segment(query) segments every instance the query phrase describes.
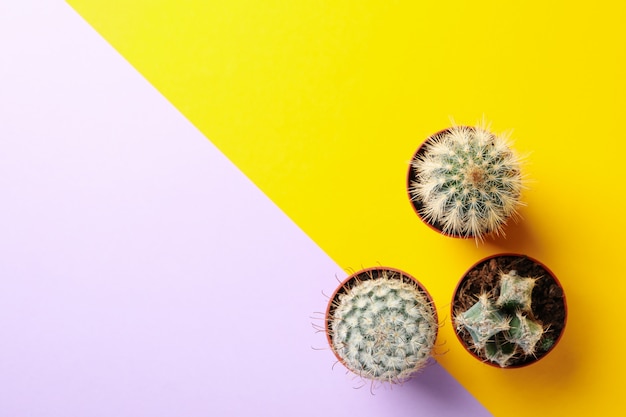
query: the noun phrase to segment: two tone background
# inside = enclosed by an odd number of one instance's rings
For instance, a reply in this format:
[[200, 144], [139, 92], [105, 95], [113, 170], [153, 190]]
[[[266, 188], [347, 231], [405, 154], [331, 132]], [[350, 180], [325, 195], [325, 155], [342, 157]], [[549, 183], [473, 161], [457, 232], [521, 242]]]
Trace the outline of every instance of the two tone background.
[[[512, 3], [448, 1], [430, 5], [409, 1], [133, 1], [46, 1], [3, 2], [0, 12], [0, 416], [255, 416], [348, 414], [414, 416], [621, 415], [624, 365], [620, 358], [622, 333], [624, 198], [625, 34], [626, 9], [620, 1], [578, 6], [563, 1]], [[451, 123], [472, 124], [485, 117], [496, 131], [511, 131], [517, 150], [527, 155], [528, 186], [521, 222], [507, 228], [507, 238], [482, 244], [440, 236], [418, 221], [405, 194], [407, 162], [422, 139]], [[310, 326], [347, 270], [382, 264], [402, 269], [419, 279], [433, 295], [443, 321], [437, 362], [409, 384], [369, 392], [337, 366], [323, 336]], [[568, 324], [560, 344], [545, 358], [529, 368], [502, 371], [476, 362], [456, 341], [449, 320], [450, 297], [458, 279], [477, 259], [499, 252], [521, 252], [541, 260], [558, 276], [567, 294]]]

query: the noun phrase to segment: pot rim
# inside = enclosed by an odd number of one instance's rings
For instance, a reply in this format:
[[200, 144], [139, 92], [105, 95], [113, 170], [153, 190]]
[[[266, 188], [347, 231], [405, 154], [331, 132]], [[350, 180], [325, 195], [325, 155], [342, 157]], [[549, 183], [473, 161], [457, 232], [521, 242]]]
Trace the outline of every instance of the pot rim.
[[[461, 234], [446, 232], [436, 224], [429, 222], [420, 212], [420, 211], [416, 205], [418, 203], [423, 206], [420, 200], [414, 200], [411, 191], [411, 183], [416, 180], [416, 178], [412, 164], [417, 158], [421, 154], [425, 153], [425, 148], [433, 139], [446, 133], [455, 128], [463, 128], [475, 131], [478, 127], [464, 124], [460, 125], [453, 125], [442, 129], [430, 135], [425, 139], [421, 143], [411, 158], [406, 178], [406, 190], [411, 207], [421, 221], [432, 230], [442, 235], [453, 238], [460, 239], [478, 239], [482, 240], [486, 237], [493, 237], [498, 235], [497, 231], [493, 231], [478, 235], [474, 233], [465, 235], [466, 234]], [[504, 226], [511, 219], [506, 219], [503, 225]]]
[[[333, 346], [331, 333], [329, 328], [331, 311], [334, 311], [333, 302], [340, 293], [344, 292], [349, 282], [356, 279], [359, 275], [367, 274], [373, 271], [389, 271], [397, 273], [403, 278], [406, 278], [405, 282], [409, 281], [417, 287], [426, 297], [431, 306], [436, 324], [439, 323], [438, 313], [433, 298], [424, 285], [413, 276], [398, 268], [383, 266], [376, 266], [374, 267], [368, 267], [354, 272], [342, 280], [329, 298], [324, 317], [324, 329], [328, 345], [336, 358], [345, 368], [358, 375], [358, 372], [353, 371], [345, 362], [335, 350]], [[438, 336], [438, 325], [435, 331], [435, 340]], [[374, 279], [374, 277], [370, 276], [366, 279]], [[395, 277], [392, 279], [400, 279]]]
[[[455, 287], [450, 305], [450, 313], [452, 328], [455, 335], [461, 346], [476, 359], [490, 366], [501, 369], [513, 369], [526, 367], [536, 363], [551, 353], [561, 340], [566, 328], [568, 316], [568, 309], [565, 292], [561, 283], [549, 267], [542, 262], [533, 257], [521, 253], [513, 252], [502, 252], [483, 257], [467, 268], [457, 283]], [[495, 258], [501, 257], [515, 257], [524, 258], [534, 263], [542, 268], [554, 281], [562, 291], [563, 308], [565, 312], [563, 323], [563, 328], [551, 347], [542, 355], [522, 364], [514, 365], [503, 367], [480, 356], [465, 344], [459, 335], [454, 322], [455, 314], [455, 301], [461, 285], [466, 278], [469, 272], [481, 264]]]

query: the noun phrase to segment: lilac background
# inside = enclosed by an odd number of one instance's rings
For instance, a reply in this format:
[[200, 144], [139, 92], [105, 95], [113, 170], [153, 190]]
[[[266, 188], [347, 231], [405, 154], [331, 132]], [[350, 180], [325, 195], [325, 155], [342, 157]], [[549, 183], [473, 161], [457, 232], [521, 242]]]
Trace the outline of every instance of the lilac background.
[[367, 389], [352, 389], [357, 384], [335, 363], [331, 351], [311, 349], [326, 346], [325, 335], [312, 332], [310, 314], [326, 307], [321, 291], [331, 293], [343, 272], [64, 2], [16, 1], [0, 5], [0, 350], [0, 416], [116, 417], [161, 416], [319, 416], [324, 415], [395, 416], [484, 416], [489, 414], [436, 363], [420, 377], [400, 387], [379, 389], [373, 397]]

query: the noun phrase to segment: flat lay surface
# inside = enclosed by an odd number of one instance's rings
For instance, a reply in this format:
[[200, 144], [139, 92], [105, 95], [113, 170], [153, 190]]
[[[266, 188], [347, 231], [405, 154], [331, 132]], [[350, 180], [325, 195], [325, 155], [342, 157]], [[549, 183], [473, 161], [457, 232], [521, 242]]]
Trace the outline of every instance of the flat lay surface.
[[346, 273], [308, 237], [66, 3], [53, 1], [22, 1], [0, 6], [0, 195], [0, 416], [15, 417], [259, 416], [344, 414], [385, 415], [392, 405], [395, 415], [491, 415], [437, 363], [427, 368], [422, 378], [398, 387], [377, 389], [374, 396], [337, 366], [323, 334], [313, 332], [314, 312], [325, 309], [326, 297]]
[[[425, 5], [409, 1], [380, 2], [180, 1], [71, 0], [17, 3], [0, 7], [0, 118], [2, 207], [0, 249], [0, 413], [12, 416], [123, 415], [251, 415], [283, 413], [393, 415], [618, 415], [624, 365], [607, 354], [607, 339], [618, 345], [625, 339], [615, 322], [624, 290], [619, 237], [626, 229], [622, 207], [626, 65], [626, 7], [621, 1], [574, 7], [566, 2], [512, 4], [454, 1]], [[440, 320], [437, 363], [404, 386], [376, 390], [374, 395], [344, 374], [311, 324], [340, 280], [350, 271], [380, 265], [402, 269], [419, 280], [434, 298]], [[506, 238], [477, 242], [440, 236], [419, 220], [406, 196], [408, 163], [423, 139], [453, 124], [473, 125], [483, 119], [498, 133], [508, 131], [518, 153], [525, 155], [521, 221], [506, 226]], [[459, 278], [479, 259], [500, 252], [522, 253], [541, 261], [556, 275], [567, 297], [568, 320], [559, 344], [535, 365], [505, 371], [480, 363], [460, 346], [450, 322], [450, 302]]]
[[[130, 6], [120, 1], [71, 0], [70, 4], [341, 267], [355, 269], [380, 264], [403, 269], [421, 281], [432, 294], [441, 317], [448, 315], [452, 291], [465, 270], [482, 257], [500, 252], [524, 253], [546, 264], [561, 281], [568, 301], [568, 322], [559, 345], [536, 365], [507, 372], [480, 364], [457, 343], [449, 321], [440, 330], [439, 339], [449, 350], [437, 361], [495, 415], [594, 413], [610, 415], [621, 394], [619, 381], [625, 366], [608, 357], [605, 340], [624, 341], [614, 322], [625, 286], [621, 273], [619, 236], [626, 230], [621, 201], [624, 136], [621, 125], [626, 107], [626, 50], [623, 46], [625, 5], [617, 1], [575, 6], [568, 2], [528, 2], [522, 5], [491, 1], [424, 4], [411, 1], [375, 2], [326, 1], [305, 3], [234, 1], [139, 1]], [[408, 202], [405, 187], [408, 162], [423, 139], [449, 126], [451, 117], [458, 124], [473, 124], [485, 118], [495, 132], [510, 131], [517, 151], [527, 155], [525, 202], [520, 223], [506, 227], [507, 238], [476, 245], [474, 241], [454, 240], [435, 234], [417, 219]], [[517, 402], [511, 411], [511, 397], [533, 399]]]

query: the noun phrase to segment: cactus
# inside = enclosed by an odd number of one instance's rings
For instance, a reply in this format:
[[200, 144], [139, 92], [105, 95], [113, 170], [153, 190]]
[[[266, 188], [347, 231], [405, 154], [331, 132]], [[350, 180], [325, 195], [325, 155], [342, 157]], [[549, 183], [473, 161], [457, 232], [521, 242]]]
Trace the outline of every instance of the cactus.
[[436, 313], [428, 296], [414, 280], [398, 271], [386, 269], [373, 269], [357, 273], [341, 287], [331, 301], [327, 318], [327, 329], [331, 347], [339, 359], [348, 369], [365, 379], [395, 383], [405, 381], [426, 365], [433, 349], [438, 329]]
[[500, 279], [500, 294], [495, 304], [499, 307], [507, 309], [516, 309], [527, 312], [531, 310], [532, 296], [532, 291], [535, 285], [536, 278], [519, 278], [516, 271], [512, 270], [507, 274], [501, 274]]
[[487, 294], [481, 294], [477, 302], [465, 312], [457, 317], [457, 326], [464, 326], [471, 336], [476, 350], [480, 350], [485, 348], [488, 341], [492, 339], [497, 334], [508, 331], [510, 327], [510, 318], [498, 310], [493, 304]]
[[467, 310], [456, 315], [455, 322], [458, 331], [464, 330], [468, 332], [471, 337], [474, 350], [480, 355], [502, 367], [508, 366], [511, 360], [519, 355], [529, 356], [534, 355], [545, 332], [543, 326], [532, 318], [532, 290], [538, 278], [524, 277], [519, 277], [514, 269], [508, 273], [500, 273], [499, 297], [494, 301], [490, 294], [484, 293], [478, 297], [478, 301]]
[[476, 127], [454, 126], [430, 137], [411, 162], [411, 180], [409, 188], [409, 194], [419, 214], [423, 219], [446, 235], [464, 237], [473, 237], [481, 241], [485, 235], [503, 235], [503, 228], [508, 220], [517, 218], [523, 184], [520, 168], [521, 160], [511, 148], [507, 136], [493, 134], [483, 124]]

